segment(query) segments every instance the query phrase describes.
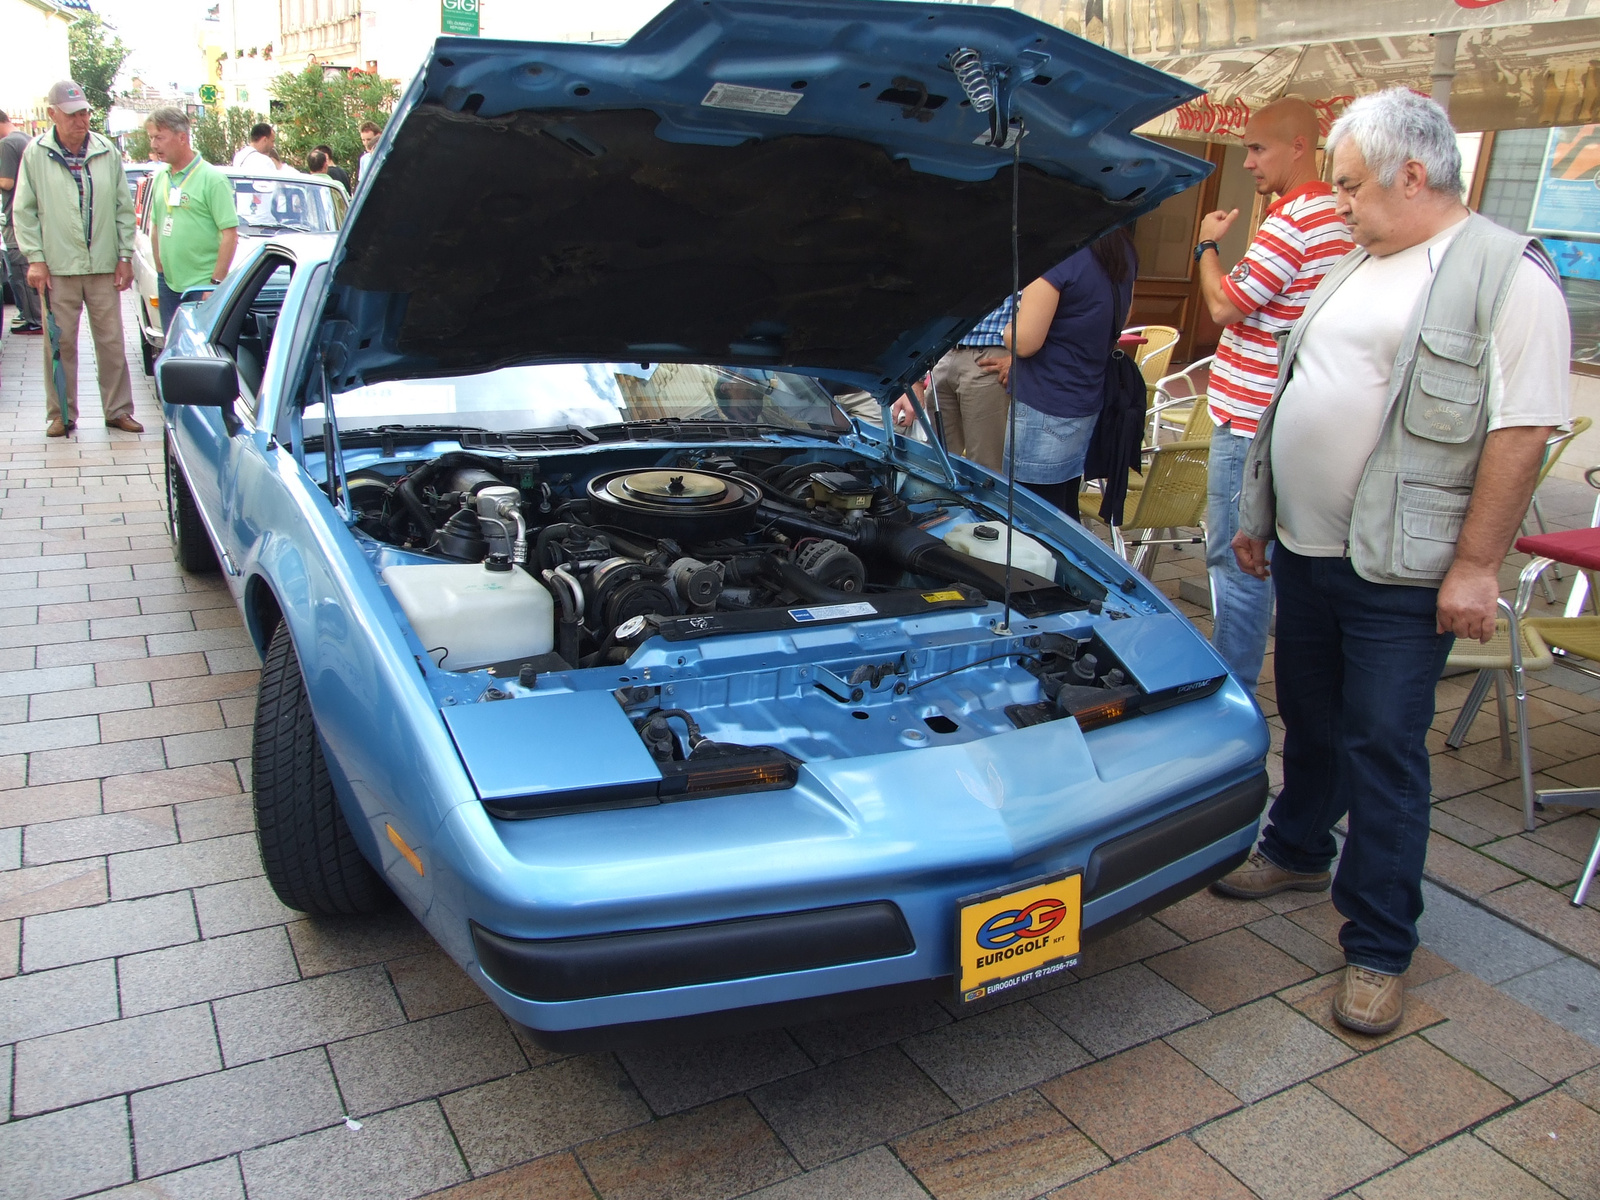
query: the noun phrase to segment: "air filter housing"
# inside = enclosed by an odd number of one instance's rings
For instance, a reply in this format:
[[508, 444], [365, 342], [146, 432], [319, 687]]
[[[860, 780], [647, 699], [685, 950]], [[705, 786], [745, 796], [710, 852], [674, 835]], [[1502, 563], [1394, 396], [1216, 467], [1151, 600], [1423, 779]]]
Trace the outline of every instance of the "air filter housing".
[[610, 525], [651, 538], [671, 538], [687, 545], [743, 535], [753, 528], [761, 493], [755, 485], [731, 476], [713, 472], [678, 469], [623, 470], [598, 476], [588, 484], [593, 524]]

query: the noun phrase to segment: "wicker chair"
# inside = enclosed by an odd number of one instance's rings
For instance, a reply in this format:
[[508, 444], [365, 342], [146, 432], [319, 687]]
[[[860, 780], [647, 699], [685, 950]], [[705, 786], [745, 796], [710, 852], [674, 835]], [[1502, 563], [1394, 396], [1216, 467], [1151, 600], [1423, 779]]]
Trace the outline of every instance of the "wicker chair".
[[1181, 336], [1180, 331], [1174, 327], [1150, 325], [1131, 327], [1123, 331], [1125, 335], [1139, 335], [1148, 339], [1145, 344], [1137, 348], [1134, 355], [1136, 364], [1145, 378], [1148, 386], [1152, 388], [1167, 372], [1174, 349]]
[[1157, 380], [1149, 412], [1150, 430], [1148, 440], [1152, 446], [1160, 441], [1162, 431], [1178, 434], [1176, 440], [1194, 440], [1202, 435], [1198, 427], [1201, 423], [1195, 420], [1197, 413], [1205, 415], [1204, 427], [1211, 426], [1207, 402], [1210, 370], [1216, 356], [1207, 356]]
[[[1569, 445], [1592, 426], [1592, 419], [1586, 416], [1573, 418], [1572, 428], [1564, 433], [1557, 433], [1547, 440], [1546, 447], [1528, 510], [1524, 515], [1520, 528], [1521, 536], [1529, 536], [1529, 516], [1533, 518], [1540, 534], [1548, 533], [1537, 491]], [[1566, 616], [1576, 616], [1581, 608], [1589, 579], [1580, 573], [1572, 593], [1577, 599], [1576, 607], [1569, 604]], [[1556, 603], [1554, 589], [1548, 580], [1541, 576], [1540, 585], [1547, 602], [1552, 604]], [[1559, 563], [1550, 571], [1558, 581], [1563, 578]], [[1591, 486], [1596, 486], [1594, 481], [1590, 480]]]
[[[1161, 545], [1200, 544], [1204, 542], [1204, 526], [1207, 504], [1207, 477], [1210, 442], [1208, 437], [1151, 447], [1146, 467], [1137, 489], [1130, 486], [1128, 500], [1133, 512], [1125, 516], [1122, 526], [1111, 525], [1112, 544], [1116, 552], [1142, 573], [1150, 573]], [[1087, 520], [1099, 521], [1100, 493], [1086, 491], [1080, 495], [1080, 514]], [[1177, 531], [1183, 529], [1200, 529], [1200, 536], [1127, 537], [1125, 530], [1145, 534]], [[1135, 553], [1129, 560], [1130, 547]]]

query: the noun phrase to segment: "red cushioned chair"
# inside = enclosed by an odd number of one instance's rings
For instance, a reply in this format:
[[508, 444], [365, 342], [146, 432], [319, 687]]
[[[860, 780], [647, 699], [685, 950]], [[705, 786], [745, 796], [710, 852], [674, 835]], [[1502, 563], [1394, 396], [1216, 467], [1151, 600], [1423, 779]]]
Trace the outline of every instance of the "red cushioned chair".
[[[1535, 557], [1522, 571], [1519, 583], [1518, 612], [1525, 611], [1534, 581], [1557, 562], [1573, 566], [1590, 575], [1600, 569], [1600, 528], [1590, 528], [1519, 538], [1514, 548]], [[1557, 655], [1580, 657], [1600, 666], [1600, 617], [1571, 616], [1556, 618], [1527, 618], [1522, 624], [1538, 635]], [[1569, 807], [1600, 808], [1600, 787], [1545, 789], [1535, 793], [1535, 804], [1551, 803]], [[1574, 906], [1582, 906], [1600, 859], [1600, 834], [1596, 841], [1576, 887], [1572, 902]], [[1595, 513], [1600, 521], [1600, 500]], [[1597, 674], [1592, 668], [1584, 673]]]

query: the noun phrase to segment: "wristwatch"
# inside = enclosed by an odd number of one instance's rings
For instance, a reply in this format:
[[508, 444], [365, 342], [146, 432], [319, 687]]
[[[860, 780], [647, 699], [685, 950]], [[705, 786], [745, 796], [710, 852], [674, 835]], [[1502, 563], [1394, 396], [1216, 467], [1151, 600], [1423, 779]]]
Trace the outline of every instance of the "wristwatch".
[[1210, 239], [1200, 241], [1195, 247], [1193, 253], [1194, 260], [1197, 264], [1208, 249], [1212, 251], [1218, 251], [1218, 243]]

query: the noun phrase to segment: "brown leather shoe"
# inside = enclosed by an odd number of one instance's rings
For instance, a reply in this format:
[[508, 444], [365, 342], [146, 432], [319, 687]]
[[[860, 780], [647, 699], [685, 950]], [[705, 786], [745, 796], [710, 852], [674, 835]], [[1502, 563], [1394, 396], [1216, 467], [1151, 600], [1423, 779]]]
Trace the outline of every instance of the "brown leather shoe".
[[1342, 981], [1333, 1001], [1333, 1012], [1336, 1020], [1345, 1027], [1364, 1034], [1374, 1035], [1386, 1033], [1394, 1029], [1402, 1020], [1404, 1003], [1404, 984], [1402, 976], [1382, 974], [1360, 966], [1348, 965]]
[[144, 426], [131, 416], [125, 415], [112, 420], [107, 420], [105, 423], [107, 428], [115, 429], [130, 433], [144, 433]]
[[59, 419], [53, 419], [47, 424], [46, 433], [47, 437], [56, 438], [65, 436], [68, 431], [68, 427], [64, 422]]
[[1315, 874], [1304, 874], [1287, 871], [1273, 863], [1258, 851], [1253, 851], [1244, 864], [1210, 886], [1219, 894], [1236, 898], [1253, 899], [1292, 889], [1311, 892], [1326, 891], [1331, 885], [1331, 872], [1326, 871]]

